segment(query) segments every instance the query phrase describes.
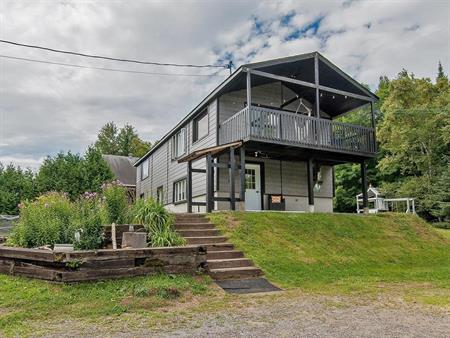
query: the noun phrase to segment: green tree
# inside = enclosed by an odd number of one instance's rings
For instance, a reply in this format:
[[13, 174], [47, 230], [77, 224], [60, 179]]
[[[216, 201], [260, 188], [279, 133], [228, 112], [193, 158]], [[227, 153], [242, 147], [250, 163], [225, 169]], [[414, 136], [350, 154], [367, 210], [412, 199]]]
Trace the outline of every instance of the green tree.
[[84, 158], [83, 170], [84, 176], [84, 180], [86, 183], [86, 191], [96, 192], [100, 192], [102, 187], [103, 183], [110, 181], [114, 179], [114, 175], [111, 170], [107, 163], [103, 158], [101, 153], [97, 149], [93, 147], [89, 147], [86, 152]]
[[5, 167], [0, 162], [0, 214], [6, 214], [15, 215], [19, 213], [18, 205], [22, 200], [34, 198], [36, 196], [37, 192], [34, 181], [34, 173], [30, 170], [23, 170], [19, 167], [16, 167], [11, 164]]
[[151, 144], [140, 139], [134, 127], [126, 123], [122, 129], [118, 129], [114, 122], [110, 122], [103, 126], [98, 135], [97, 140], [93, 146], [103, 154], [113, 155], [128, 156], [141, 157], [151, 148]]

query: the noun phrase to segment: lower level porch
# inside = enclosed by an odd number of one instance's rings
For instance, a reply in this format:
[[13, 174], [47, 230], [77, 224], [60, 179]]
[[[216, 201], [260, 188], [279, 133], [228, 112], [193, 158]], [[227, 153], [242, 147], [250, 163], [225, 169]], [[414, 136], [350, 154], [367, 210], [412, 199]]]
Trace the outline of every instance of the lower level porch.
[[[331, 152], [272, 144], [255, 141], [239, 142], [208, 148], [189, 155], [183, 161], [188, 163], [186, 191], [187, 213], [201, 209], [209, 212], [216, 210], [245, 210], [252, 211], [265, 210], [319, 212], [333, 212], [334, 182], [334, 165], [345, 163], [360, 163], [362, 176], [361, 191], [367, 191], [367, 184], [365, 168], [365, 162], [367, 158], [350, 154], [338, 154]], [[206, 174], [205, 198], [201, 199], [192, 197], [192, 174]], [[206, 169], [194, 169], [193, 162], [206, 160]]]

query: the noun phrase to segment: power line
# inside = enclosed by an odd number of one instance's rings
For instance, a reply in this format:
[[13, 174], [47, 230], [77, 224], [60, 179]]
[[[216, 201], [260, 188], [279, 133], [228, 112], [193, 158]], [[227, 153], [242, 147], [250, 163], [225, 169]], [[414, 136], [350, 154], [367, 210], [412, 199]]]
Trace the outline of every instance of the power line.
[[0, 58], [3, 58], [16, 60], [47, 64], [65, 66], [79, 68], [100, 70], [127, 73], [131, 73], [151, 75], [162, 76], [174, 76], [197, 77], [202, 77], [223, 76], [219, 74], [193, 74], [171, 73], [150, 72], [142, 71], [137, 71], [111, 68], [90, 66], [56, 62], [41, 60], [17, 57], [5, 55], [0, 55]]
[[211, 65], [207, 64], [205, 65], [187, 64], [165, 63], [145, 61], [118, 58], [103, 56], [81, 53], [69, 51], [62, 50], [46, 47], [34, 45], [20, 43], [7, 40], [1, 40], [0, 38], [0, 42], [3, 43], [18, 46], [29, 48], [39, 49], [57, 53], [61, 53], [86, 57], [90, 58], [103, 59], [113, 61], [125, 62], [143, 64], [149, 65], [166, 66], [181, 67], [204, 68], [224, 68], [228, 69], [231, 65]]

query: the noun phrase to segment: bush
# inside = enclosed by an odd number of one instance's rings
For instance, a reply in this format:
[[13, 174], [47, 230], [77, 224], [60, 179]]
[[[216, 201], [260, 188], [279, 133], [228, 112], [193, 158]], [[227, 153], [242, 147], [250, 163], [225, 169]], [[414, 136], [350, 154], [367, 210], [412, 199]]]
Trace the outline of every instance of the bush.
[[57, 243], [73, 243], [73, 230], [72, 226], [76, 211], [73, 205], [65, 194], [53, 192], [42, 195], [32, 202], [25, 201], [19, 205], [20, 213], [20, 220], [16, 227], [14, 227], [11, 235], [8, 240], [8, 244], [12, 245], [30, 248], [46, 245], [53, 245]]
[[86, 193], [75, 203], [70, 201], [66, 194], [53, 192], [42, 195], [32, 202], [26, 201], [20, 205], [20, 220], [16, 227], [14, 227], [11, 235], [8, 239], [7, 245], [10, 245], [31, 248], [47, 245], [52, 246], [55, 244], [74, 244], [74, 248], [84, 250], [97, 249], [101, 247], [103, 242], [103, 230], [101, 214], [101, 205], [100, 200], [96, 193]]
[[128, 209], [128, 205], [125, 187], [121, 185], [119, 181], [114, 181], [103, 186], [103, 192], [105, 204], [106, 218], [107, 222], [110, 224], [114, 223], [119, 224], [123, 224], [127, 222]]
[[95, 192], [91, 193], [87, 192], [76, 202], [77, 217], [74, 221], [74, 247], [78, 250], [89, 250], [101, 248], [104, 240], [104, 232], [102, 217], [102, 205], [99, 197]]
[[174, 219], [173, 215], [166, 210], [163, 205], [151, 199], [143, 200], [145, 199], [139, 199], [133, 207], [132, 212], [134, 220], [144, 226], [148, 234], [150, 246], [155, 247], [177, 246], [185, 244], [185, 240], [174, 231], [173, 226]]

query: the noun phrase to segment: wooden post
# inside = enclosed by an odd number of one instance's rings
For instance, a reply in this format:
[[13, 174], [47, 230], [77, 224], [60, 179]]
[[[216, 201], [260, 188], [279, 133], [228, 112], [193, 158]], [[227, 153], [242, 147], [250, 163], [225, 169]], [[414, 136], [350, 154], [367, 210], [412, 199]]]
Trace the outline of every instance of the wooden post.
[[249, 69], [247, 71], [246, 81], [246, 85], [247, 103], [247, 107], [251, 107], [251, 73]]
[[209, 213], [213, 210], [214, 204], [214, 173], [212, 165], [212, 157], [209, 153], [206, 157], [206, 186], [207, 184], [206, 191], [207, 189], [206, 196], [206, 212]]
[[373, 102], [371, 100], [370, 104], [371, 114], [371, 124], [373, 129], [375, 130], [376, 127], [375, 118], [373, 106]]
[[111, 232], [112, 246], [114, 250], [117, 249], [116, 231], [116, 225], [117, 224], [113, 223], [111, 225]]
[[315, 103], [316, 117], [319, 118], [320, 116], [320, 102], [319, 83], [319, 63], [318, 54], [316, 53], [314, 57], [314, 64], [315, 84]]
[[186, 195], [187, 199], [187, 211], [188, 213], [192, 213], [192, 161], [188, 161], [187, 166], [187, 185], [186, 189], [187, 189]]
[[235, 204], [235, 170], [236, 166], [235, 159], [235, 150], [232, 146], [230, 149], [229, 157], [230, 155], [229, 164], [229, 180], [230, 200], [230, 207], [231, 211], [236, 209]]
[[314, 188], [313, 169], [314, 163], [312, 158], [309, 158], [307, 162], [307, 171], [308, 191], [308, 198], [309, 212], [314, 212]]
[[240, 149], [240, 192], [241, 210], [245, 210], [245, 148], [243, 144]]
[[361, 178], [362, 186], [363, 206], [363, 210], [365, 214], [368, 214], [369, 213], [368, 204], [368, 190], [367, 179], [366, 164], [364, 160], [361, 163]]

